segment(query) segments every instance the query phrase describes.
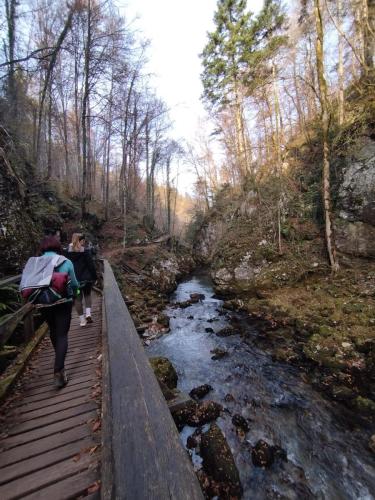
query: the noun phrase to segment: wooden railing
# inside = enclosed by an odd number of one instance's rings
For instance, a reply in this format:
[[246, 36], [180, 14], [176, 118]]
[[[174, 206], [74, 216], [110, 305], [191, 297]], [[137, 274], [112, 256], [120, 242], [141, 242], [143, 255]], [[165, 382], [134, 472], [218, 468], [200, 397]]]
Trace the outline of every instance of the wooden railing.
[[[19, 324], [23, 321], [24, 327], [24, 341], [28, 341], [34, 334], [34, 326], [33, 309], [32, 304], [26, 303], [13, 313], [8, 315], [3, 319], [0, 318], [0, 349], [2, 348], [12, 335]], [[21, 279], [21, 274], [13, 277], [9, 277], [0, 281], [0, 288], [3, 288], [12, 284], [18, 284]]]
[[[34, 309], [31, 303], [27, 303], [20, 306], [16, 311], [1, 318], [0, 319], [0, 351], [2, 351], [4, 346], [9, 340], [15, 332], [20, 323], [23, 322], [23, 337], [20, 339], [22, 343], [22, 349], [18, 353], [15, 360], [7, 367], [0, 380], [0, 401], [8, 395], [14, 384], [22, 373], [30, 356], [35, 348], [43, 338], [47, 331], [47, 326], [44, 322], [35, 332], [34, 315]], [[20, 282], [21, 275], [4, 279], [0, 281], [0, 289]], [[8, 356], [8, 350], [4, 354]]]
[[203, 499], [200, 487], [186, 452], [183, 448], [176, 428], [133, 323], [109, 263], [104, 260], [103, 313], [103, 409], [102, 432], [103, 449], [102, 466], [102, 499], [190, 500]]

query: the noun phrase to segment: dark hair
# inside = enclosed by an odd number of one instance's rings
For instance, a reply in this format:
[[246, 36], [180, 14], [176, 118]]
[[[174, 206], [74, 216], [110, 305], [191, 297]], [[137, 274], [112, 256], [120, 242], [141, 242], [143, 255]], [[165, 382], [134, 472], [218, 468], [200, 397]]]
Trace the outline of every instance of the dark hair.
[[40, 245], [40, 253], [42, 254], [45, 252], [49, 251], [53, 251], [59, 254], [62, 254], [63, 250], [60, 242], [56, 236], [54, 236], [50, 235], [43, 238]]
[[85, 240], [85, 234], [81, 234], [79, 238], [79, 241]]

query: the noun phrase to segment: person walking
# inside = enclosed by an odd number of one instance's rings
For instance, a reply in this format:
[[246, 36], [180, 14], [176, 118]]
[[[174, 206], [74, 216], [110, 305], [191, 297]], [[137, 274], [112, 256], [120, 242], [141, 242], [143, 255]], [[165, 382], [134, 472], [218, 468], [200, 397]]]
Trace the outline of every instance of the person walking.
[[[65, 360], [68, 348], [68, 332], [70, 327], [73, 301], [73, 295], [79, 291], [79, 284], [76, 278], [73, 265], [71, 261], [62, 255], [63, 252], [60, 241], [54, 236], [45, 236], [40, 245], [40, 253], [44, 258], [43, 264], [51, 267], [50, 272], [61, 273], [67, 273], [70, 283], [62, 298], [55, 303], [39, 309], [42, 317], [47, 322], [49, 329], [51, 342], [55, 352], [54, 371], [54, 383], [57, 388], [63, 388], [68, 382], [68, 378], [65, 369]], [[46, 271], [43, 275], [47, 275]]]
[[[95, 266], [90, 251], [85, 249], [85, 235], [80, 233], [74, 233], [72, 236], [72, 240], [68, 248], [68, 255], [73, 264], [76, 276], [79, 282], [80, 293], [75, 300], [75, 307], [80, 320], [80, 326], [84, 327], [88, 323], [92, 323], [91, 300], [91, 295], [92, 287], [97, 278]], [[84, 311], [83, 302], [84, 300], [85, 312]]]

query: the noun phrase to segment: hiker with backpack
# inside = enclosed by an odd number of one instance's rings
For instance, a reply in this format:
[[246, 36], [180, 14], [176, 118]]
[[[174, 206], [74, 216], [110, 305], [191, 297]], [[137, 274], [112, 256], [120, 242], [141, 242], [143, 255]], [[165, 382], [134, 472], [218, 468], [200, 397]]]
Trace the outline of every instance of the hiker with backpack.
[[43, 238], [40, 247], [41, 257], [31, 257], [26, 264], [22, 274], [20, 288], [22, 297], [33, 304], [41, 313], [42, 317], [47, 323], [49, 328], [51, 341], [55, 352], [54, 373], [54, 383], [57, 388], [63, 388], [68, 382], [64, 364], [68, 346], [68, 332], [70, 327], [73, 301], [73, 296], [79, 292], [79, 284], [76, 278], [72, 262], [62, 255], [62, 249], [60, 241], [54, 236], [50, 235]]
[[[76, 310], [80, 320], [80, 326], [83, 327], [92, 322], [91, 305], [91, 293], [92, 287], [97, 279], [97, 274], [90, 250], [85, 248], [85, 235], [80, 233], [74, 233], [72, 236], [72, 240], [68, 248], [68, 255], [73, 264], [76, 276], [79, 282], [80, 294], [76, 297], [75, 304]], [[84, 314], [83, 301], [85, 302], [85, 312]]]

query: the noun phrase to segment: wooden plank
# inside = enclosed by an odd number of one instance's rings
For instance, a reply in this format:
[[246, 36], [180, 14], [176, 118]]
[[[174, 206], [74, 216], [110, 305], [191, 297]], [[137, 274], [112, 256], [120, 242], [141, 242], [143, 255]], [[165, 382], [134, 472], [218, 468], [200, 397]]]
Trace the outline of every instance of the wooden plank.
[[33, 305], [31, 303], [27, 303], [23, 305], [23, 306], [10, 316], [0, 322], [0, 347], [2, 347], [8, 340], [18, 325], [29, 312], [33, 309]]
[[[95, 374], [96, 364], [91, 364], [86, 366], [79, 366], [71, 367], [68, 374], [69, 378], [69, 384], [74, 381], [78, 378], [90, 373]], [[30, 378], [27, 384], [27, 388], [33, 389], [35, 388], [44, 387], [52, 389], [52, 375], [50, 370], [44, 376], [34, 377]]]
[[[68, 372], [68, 368], [71, 368], [73, 371], [75, 368], [86, 367], [97, 364], [96, 363], [96, 359], [94, 360], [79, 360], [81, 361], [74, 360], [71, 362], [67, 362], [65, 363], [65, 367]], [[48, 366], [45, 369], [44, 367], [36, 372], [37, 377], [38, 376], [43, 375], [49, 375], [53, 376], [53, 364], [52, 362], [50, 369]], [[53, 377], [50, 379], [52, 380]]]
[[54, 398], [39, 398], [32, 401], [31, 398], [21, 400], [17, 406], [17, 411], [19, 414], [28, 412], [36, 408], [42, 408], [46, 409], [59, 403], [70, 401], [79, 397], [83, 397], [89, 394], [88, 388], [81, 388], [77, 385], [77, 390], [66, 393], [61, 390], [59, 392]]
[[30, 459], [23, 460], [15, 464], [10, 465], [0, 469], [0, 485], [29, 474], [34, 471], [39, 470], [74, 456], [78, 453], [92, 446], [93, 442], [91, 436], [78, 441], [73, 442], [60, 447], [37, 456]]
[[44, 488], [40, 491], [23, 497], [23, 500], [47, 500], [51, 499], [66, 500], [75, 499], [85, 495], [90, 485], [93, 485], [98, 478], [98, 472], [95, 470], [87, 469], [75, 475]]
[[[75, 378], [69, 381], [68, 385], [64, 389], [64, 393], [67, 393], [77, 389], [76, 385], [82, 384], [81, 388], [85, 387], [89, 387], [94, 384], [96, 380], [94, 370], [83, 375], [79, 378]], [[42, 394], [47, 397], [51, 397], [56, 395], [56, 388], [52, 388], [50, 385], [50, 379], [47, 386], [39, 386], [35, 387], [29, 384], [25, 389], [27, 389], [27, 397]]]
[[0, 487], [0, 497], [11, 500], [19, 498], [35, 492], [54, 483], [58, 480], [62, 480], [79, 472], [88, 468], [93, 461], [93, 458], [88, 454], [83, 454], [79, 460], [75, 461], [71, 458], [68, 459], [25, 476], [22, 481], [16, 479], [7, 483]]
[[90, 411], [82, 415], [76, 416], [44, 427], [20, 434], [8, 437], [3, 440], [0, 445], [2, 450], [8, 450], [14, 447], [34, 441], [41, 440], [46, 437], [59, 433], [60, 433], [75, 427], [86, 424], [88, 421], [97, 417], [97, 413], [94, 411]]
[[[39, 378], [31, 378], [29, 382], [23, 387], [29, 395], [29, 388], [32, 395], [34, 389], [39, 389], [46, 388], [43, 390], [48, 391], [48, 389], [52, 390], [51, 383], [51, 379], [47, 377], [46, 381]], [[73, 385], [75, 385], [80, 378], [85, 376], [89, 377], [90, 373], [93, 378], [95, 374], [95, 366], [90, 366], [86, 368], [83, 367], [79, 375], [75, 375], [74, 377], [70, 377], [68, 386], [64, 388], [64, 393]], [[37, 391], [42, 393], [43, 391]], [[53, 390], [55, 391], [55, 387]]]
[[104, 415], [104, 419], [109, 418], [111, 429], [111, 443], [103, 443], [111, 447], [114, 489], [112, 493], [115, 498], [128, 499], [167, 499], [183, 500], [204, 499], [201, 490], [191, 464], [183, 447], [168, 408], [144, 351], [109, 264], [105, 260], [104, 294], [109, 364], [109, 373], [103, 375], [109, 378], [111, 400], [111, 415]]
[[[86, 350], [82, 348], [78, 350], [71, 350], [67, 356], [65, 362], [65, 366], [69, 363], [82, 361], [89, 361], [93, 360], [97, 358], [97, 354], [91, 347]], [[50, 359], [46, 358], [41, 360], [38, 364], [38, 370], [46, 367], [49, 368], [54, 361], [54, 354]]]
[[7, 435], [11, 436], [59, 422], [66, 419], [92, 411], [97, 409], [97, 404], [93, 401], [88, 401], [86, 397], [78, 399], [70, 403], [67, 409], [66, 404], [60, 408], [57, 404], [55, 411], [50, 411], [49, 413], [45, 413], [45, 409], [36, 410], [27, 414], [23, 414], [21, 418], [16, 420], [16, 424], [11, 429]]
[[87, 424], [75, 427], [64, 432], [49, 436], [38, 441], [32, 442], [4, 451], [0, 452], [0, 471], [1, 473], [1, 468], [19, 462], [28, 458], [35, 457], [39, 455], [58, 448], [63, 445], [78, 441], [88, 436], [91, 436], [91, 429]]
[[[67, 359], [74, 354], [81, 353], [85, 353], [85, 355], [89, 352], [95, 355], [98, 351], [98, 345], [90, 343], [82, 344], [78, 344], [68, 343], [68, 348]], [[43, 352], [43, 356], [38, 357], [38, 364], [33, 366], [36, 368], [45, 361], [54, 360], [55, 352], [51, 349], [49, 349]], [[82, 360], [84, 357], [82, 355]]]

